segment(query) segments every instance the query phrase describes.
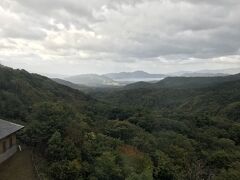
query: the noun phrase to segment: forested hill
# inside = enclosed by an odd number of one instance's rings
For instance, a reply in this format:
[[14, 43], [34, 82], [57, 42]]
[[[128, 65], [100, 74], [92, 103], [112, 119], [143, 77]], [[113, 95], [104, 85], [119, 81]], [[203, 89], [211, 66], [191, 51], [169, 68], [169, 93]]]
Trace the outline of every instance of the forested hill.
[[74, 105], [76, 109], [80, 110], [90, 103], [93, 99], [81, 92], [59, 84], [46, 77], [41, 76], [36, 74], [31, 74], [24, 70], [15, 70], [4, 66], [0, 66], [0, 114], [1, 118], [14, 119], [19, 119], [24, 120], [27, 116], [35, 104], [46, 101], [51, 102], [60, 102], [60, 101]]
[[94, 98], [81, 92], [59, 84], [45, 77], [35, 74], [31, 74], [23, 70], [15, 70], [1, 66], [0, 71], [0, 118], [16, 121], [25, 125], [24, 129], [18, 136], [21, 142], [33, 148], [38, 158], [37, 166], [43, 179], [74, 180], [84, 179], [89, 180], [170, 180], [216, 180], [238, 180], [240, 176], [240, 113], [240, 81], [237, 76], [228, 77], [221, 82], [211, 77], [211, 86], [208, 79], [202, 78], [198, 79], [200, 85], [196, 85], [197, 81], [176, 79], [177, 82], [168, 83], [166, 87], [160, 86], [152, 87], [145, 83], [143, 88], [115, 89], [98, 92], [91, 92]]
[[236, 74], [236, 75], [223, 76], [217, 77], [168, 77], [163, 80], [156, 83], [156, 86], [164, 88], [181, 88], [186, 89], [197, 88], [201, 88], [213, 86], [217, 84], [220, 84], [225, 82], [229, 82], [233, 81], [240, 80], [240, 74]]
[[236, 74], [236, 75], [223, 76], [213, 77], [167, 77], [164, 79], [156, 83], [139, 82], [130, 84], [125, 87], [125, 89], [145, 88], [165, 88], [184, 89], [195, 89], [200, 88], [209, 87], [226, 82], [237, 81], [235, 80], [240, 80], [240, 74]]
[[202, 78], [194, 77], [189, 78], [181, 77], [167, 78], [157, 83], [151, 83], [141, 82], [126, 86], [125, 88], [118, 91], [114, 91], [111, 93], [106, 93], [99, 96], [98, 98], [107, 99], [113, 103], [131, 107], [135, 106], [153, 109], [166, 108], [167, 106], [172, 107], [178, 107], [183, 110], [196, 111], [202, 111], [207, 110], [207, 112], [217, 112], [219, 108], [236, 101], [240, 101], [240, 74], [230, 76], [222, 77], [206, 77]]
[[[141, 82], [126, 86], [125, 89], [93, 95], [104, 101], [111, 103], [117, 109], [113, 110], [112, 119], [126, 120], [151, 133], [157, 140], [141, 142], [143, 143], [140, 149], [148, 148], [151, 143], [156, 143], [160, 151], [167, 155], [166, 158], [170, 158], [168, 163], [177, 163], [170, 165], [169, 170], [165, 169], [167, 165], [161, 165], [161, 169], [157, 174], [156, 179], [207, 179], [228, 180], [238, 180], [240, 177], [239, 169], [240, 165], [240, 92], [240, 74], [224, 77], [184, 78], [186, 77], [177, 77], [167, 78], [157, 83], [149, 83]], [[179, 174], [175, 170], [170, 168], [184, 167]], [[173, 176], [168, 173], [174, 171]], [[146, 152], [151, 153], [149, 148]], [[160, 161], [164, 161], [162, 156]]]
[[[240, 102], [240, 80], [233, 80], [231, 81], [214, 84], [210, 87], [204, 88], [198, 90], [198, 95], [192, 97], [179, 108], [184, 111], [197, 112], [207, 113], [220, 114], [227, 109], [229, 108], [227, 107], [232, 107], [232, 105]], [[240, 120], [240, 115], [239, 118]]]
[[146, 153], [137, 148], [137, 146], [124, 140], [125, 139], [136, 137], [144, 139], [145, 134], [150, 137], [150, 134], [145, 132], [142, 128], [128, 122], [123, 122], [115, 120], [110, 120], [114, 111], [111, 106], [100, 102], [81, 92], [59, 84], [48, 78], [35, 74], [28, 73], [24, 70], [15, 70], [4, 66], [0, 66], [0, 118], [16, 122], [25, 125], [24, 129], [18, 136], [21, 142], [33, 148], [40, 161], [35, 162], [39, 169], [43, 179], [69, 180], [88, 179], [98, 179], [102, 180], [109, 179], [117, 179], [122, 180], [132, 178], [153, 179], [153, 171], [154, 167], [150, 156]]

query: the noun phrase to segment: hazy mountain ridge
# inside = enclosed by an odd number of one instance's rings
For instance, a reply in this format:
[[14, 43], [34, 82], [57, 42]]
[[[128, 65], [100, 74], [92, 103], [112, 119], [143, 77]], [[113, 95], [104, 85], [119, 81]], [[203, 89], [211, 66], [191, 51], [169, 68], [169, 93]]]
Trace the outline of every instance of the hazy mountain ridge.
[[134, 83], [126, 85], [125, 88], [126, 89], [145, 88], [172, 88], [189, 89], [193, 89], [209, 87], [214, 85], [223, 83], [224, 82], [228, 82], [238, 80], [240, 80], [240, 74], [236, 74], [236, 75], [223, 76], [203, 77], [185, 77], [181, 76], [173, 77], [167, 77], [164, 79], [155, 83], [139, 82]]
[[[226, 71], [222, 70], [223, 72], [218, 72], [221, 70], [201, 70], [203, 71], [198, 71], [194, 72], [186, 71], [179, 72], [167, 74], [153, 74], [142, 71], [126, 72], [114, 73], [110, 73], [101, 75], [95, 74], [83, 74], [71, 76], [63, 78], [63, 80], [68, 81], [77, 85], [82, 85], [90, 87], [118, 87], [128, 85], [137, 82], [151, 82], [153, 83], [169, 77], [221, 77], [230, 75], [225, 73], [224, 72]], [[236, 68], [235, 71], [237, 72]], [[71, 87], [70, 83], [69, 86]]]
[[202, 73], [210, 73], [215, 74], [220, 73], [227, 74], [231, 74], [231, 75], [240, 73], [240, 67], [236, 68], [232, 68], [222, 69], [208, 70], [203, 70], [197, 71], [195, 72]]
[[137, 79], [140, 78], [138, 79], [149, 78], [163, 78], [167, 76], [163, 74], [153, 74], [142, 71], [135, 71], [133, 72], [128, 72], [112, 73], [104, 74], [104, 76], [108, 77], [115, 80], [122, 79], [128, 79], [133, 78]]
[[181, 71], [172, 73], [168, 73], [168, 76], [184, 76], [197, 77], [219, 76], [233, 75], [236, 74], [240, 73], [240, 68], [229, 68], [227, 69], [221, 69], [209, 70], [205, 69], [207, 70], [202, 69], [204, 70], [194, 71]]
[[166, 75], [160, 74], [153, 74], [147, 73], [143, 71], [137, 71], [133, 72], [112, 73], [100, 75], [96, 74], [83, 74], [67, 77], [63, 79], [72, 83], [83, 85], [91, 87], [100, 87], [123, 86], [134, 82], [143, 81], [157, 81], [165, 77], [166, 77]]
[[75, 84], [71, 82], [61, 79], [57, 78], [53, 78], [52, 80], [58, 83], [69, 87], [73, 89], [84, 91], [88, 89], [90, 88], [84, 85], [76, 84]]
[[196, 72], [188, 72], [183, 74], [180, 76], [187, 77], [214, 77], [223, 76], [227, 76], [230, 74], [218, 73], [210, 73]]
[[84, 85], [92, 87], [110, 86], [120, 86], [120, 83], [119, 83], [115, 81], [110, 78], [106, 77], [102, 75], [92, 74], [81, 74], [83, 75], [78, 75], [65, 78], [63, 79], [69, 81], [76, 84]]

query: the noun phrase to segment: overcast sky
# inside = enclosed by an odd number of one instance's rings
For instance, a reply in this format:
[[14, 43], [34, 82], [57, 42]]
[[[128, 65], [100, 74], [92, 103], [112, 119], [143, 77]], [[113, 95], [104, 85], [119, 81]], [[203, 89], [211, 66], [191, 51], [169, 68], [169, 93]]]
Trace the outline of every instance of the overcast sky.
[[32, 72], [56, 74], [106, 73], [111, 72], [143, 70], [155, 73], [162, 73], [186, 70], [216, 69], [240, 67], [240, 0], [235, 0], [0, 0], [0, 63], [16, 68], [23, 68]]

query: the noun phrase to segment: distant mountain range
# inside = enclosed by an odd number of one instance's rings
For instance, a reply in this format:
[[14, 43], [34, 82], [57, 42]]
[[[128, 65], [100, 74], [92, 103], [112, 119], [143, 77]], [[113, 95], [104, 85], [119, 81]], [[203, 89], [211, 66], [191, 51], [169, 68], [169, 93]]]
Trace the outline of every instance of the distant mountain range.
[[172, 76], [177, 76], [194, 77], [204, 77], [223, 76], [236, 74], [240, 73], [240, 68], [228, 68], [230, 69], [225, 69], [209, 70], [192, 71], [181, 71], [173, 73], [170, 73], [167, 75]]
[[104, 74], [104, 76], [105, 76], [112, 79], [116, 80], [120, 80], [137, 79], [135, 80], [140, 79], [159, 79], [167, 77], [167, 75], [161, 74], [152, 74], [142, 71], [136, 71], [132, 72], [126, 72], [114, 73]]
[[121, 84], [113, 80], [112, 79], [105, 76], [94, 74], [81, 74], [83, 75], [78, 75], [65, 78], [63, 79], [69, 81], [75, 84], [79, 84], [87, 86], [94, 87], [111, 86], [120, 86]]
[[216, 74], [220, 73], [225, 74], [236, 74], [240, 73], [240, 67], [238, 68], [232, 68], [224, 69], [210, 70], [205, 70], [197, 71], [197, 73], [207, 73]]
[[[168, 77], [222, 77], [226, 76], [240, 72], [240, 69], [236, 68], [237, 69], [209, 70], [205, 70], [193, 72], [187, 71], [183, 71], [174, 73], [166, 74], [153, 74], [142, 71], [126, 72], [114, 73], [110, 73], [101, 75], [95, 74], [83, 74], [67, 77], [55, 79], [54, 80], [62, 84], [64, 84], [75, 89], [85, 89], [84, 86], [91, 87], [114, 87], [123, 86], [134, 83], [139, 82], [157, 82]], [[69, 84], [69, 83], [73, 83], [74, 84]]]
[[186, 72], [188, 73], [184, 73], [180, 76], [187, 77], [218, 77], [221, 76], [219, 77], [223, 76], [227, 76], [230, 74], [218, 73], [209, 73], [195, 72]]
[[[77, 85], [83, 85], [91, 87], [103, 87], [120, 86], [124, 86], [124, 85], [140, 81], [158, 81], [168, 76], [161, 74], [153, 74], [147, 73], [143, 71], [136, 71], [135, 72], [131, 72], [111, 73], [102, 75], [92, 74], [85, 74], [73, 76], [68, 77], [64, 78], [65, 82], [61, 80], [61, 83], [67, 83], [66, 81], [68, 81]], [[59, 79], [56, 80], [59, 81]], [[79, 88], [77, 87], [76, 87], [74, 88]]]

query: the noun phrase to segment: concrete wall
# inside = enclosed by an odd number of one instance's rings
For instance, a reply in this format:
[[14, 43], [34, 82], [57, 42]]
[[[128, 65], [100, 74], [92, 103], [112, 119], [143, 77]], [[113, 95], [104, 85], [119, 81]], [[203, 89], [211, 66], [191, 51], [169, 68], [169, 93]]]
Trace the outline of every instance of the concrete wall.
[[0, 154], [0, 164], [9, 158], [16, 153], [17, 149], [17, 146], [15, 145], [13, 146], [4, 153]]
[[[13, 134], [5, 138], [0, 140], [0, 163], [4, 161], [10, 157], [17, 151], [16, 138], [16, 134]], [[5, 142], [6, 146], [6, 150], [4, 153], [3, 142]], [[10, 140], [11, 138], [12, 140], [12, 145], [11, 147]]]

